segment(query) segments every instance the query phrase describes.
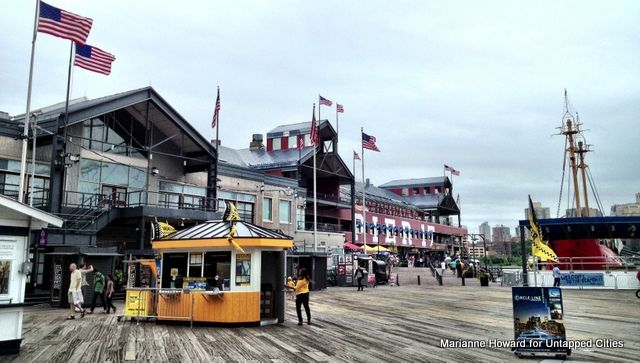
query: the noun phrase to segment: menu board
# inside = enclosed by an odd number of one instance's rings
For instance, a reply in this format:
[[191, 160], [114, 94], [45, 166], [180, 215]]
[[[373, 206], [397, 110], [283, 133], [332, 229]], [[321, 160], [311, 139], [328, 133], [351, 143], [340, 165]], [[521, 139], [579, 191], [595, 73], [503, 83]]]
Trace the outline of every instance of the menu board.
[[236, 273], [235, 282], [236, 286], [250, 286], [251, 270], [251, 254], [236, 254]]
[[15, 258], [16, 246], [16, 240], [9, 239], [7, 240], [0, 240], [0, 295], [8, 295], [10, 290], [10, 285], [12, 268], [12, 264]]
[[54, 266], [53, 277], [53, 286], [52, 293], [51, 297], [52, 301], [60, 301], [61, 297], [62, 283], [62, 265], [60, 264], [55, 264]]

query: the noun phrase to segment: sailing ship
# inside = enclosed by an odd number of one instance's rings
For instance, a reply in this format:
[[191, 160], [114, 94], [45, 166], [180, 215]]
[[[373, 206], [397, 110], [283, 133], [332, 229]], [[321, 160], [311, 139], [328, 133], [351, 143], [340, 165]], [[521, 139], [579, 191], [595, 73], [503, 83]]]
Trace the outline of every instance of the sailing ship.
[[[559, 215], [568, 160], [570, 174], [567, 180], [567, 191], [568, 199], [573, 206], [570, 205], [564, 218], [542, 221], [541, 224], [555, 229], [555, 238], [549, 238], [549, 245], [556, 253], [560, 263], [568, 269], [575, 270], [599, 270], [620, 267], [624, 264], [618, 254], [611, 249], [609, 244], [612, 240], [615, 230], [615, 225], [608, 223], [609, 217], [604, 217], [602, 205], [594, 182], [585, 159], [586, 154], [592, 151], [590, 145], [586, 143], [578, 113], [571, 110], [565, 89], [565, 112], [559, 134], [565, 136], [565, 153], [558, 211]], [[597, 208], [590, 208], [589, 187], [591, 188]]]

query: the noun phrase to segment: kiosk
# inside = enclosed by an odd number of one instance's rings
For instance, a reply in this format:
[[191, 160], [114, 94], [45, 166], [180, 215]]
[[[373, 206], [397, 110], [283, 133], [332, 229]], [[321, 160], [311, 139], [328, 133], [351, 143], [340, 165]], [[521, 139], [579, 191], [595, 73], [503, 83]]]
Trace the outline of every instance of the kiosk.
[[249, 325], [261, 325], [284, 322], [285, 295], [282, 287], [285, 280], [285, 251], [293, 246], [292, 238], [279, 232], [241, 221], [219, 221], [206, 222], [174, 233], [166, 237], [152, 242], [153, 249], [159, 254], [156, 315], [158, 320], [190, 320], [196, 322]]
[[32, 268], [28, 253], [29, 247], [29, 236], [32, 230], [40, 230], [45, 229], [50, 225], [61, 227], [63, 223], [62, 219], [50, 214], [26, 205], [0, 194], [0, 327], [0, 354], [18, 354], [21, 346], [23, 310], [27, 276], [31, 274]]

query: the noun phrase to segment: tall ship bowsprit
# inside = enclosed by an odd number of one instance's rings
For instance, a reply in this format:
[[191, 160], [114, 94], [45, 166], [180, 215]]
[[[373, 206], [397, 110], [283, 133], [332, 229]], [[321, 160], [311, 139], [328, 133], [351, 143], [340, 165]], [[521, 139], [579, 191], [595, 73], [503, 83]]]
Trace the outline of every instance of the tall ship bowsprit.
[[[586, 141], [578, 114], [571, 109], [565, 89], [565, 110], [559, 134], [565, 136], [565, 147], [561, 186], [557, 214], [557, 218], [543, 219], [539, 221], [542, 235], [556, 254], [563, 269], [570, 270], [603, 270], [618, 269], [627, 267], [624, 259], [620, 257], [615, 241], [619, 239], [639, 238], [640, 230], [640, 218], [631, 216], [624, 217], [604, 216], [604, 210], [594, 181], [585, 158], [587, 153], [592, 151], [591, 146]], [[560, 216], [560, 208], [564, 197], [568, 203], [565, 216]], [[522, 220], [519, 224], [522, 230], [529, 225], [529, 220]], [[590, 200], [595, 201], [595, 206], [590, 204]], [[591, 200], [589, 190], [593, 196]]]

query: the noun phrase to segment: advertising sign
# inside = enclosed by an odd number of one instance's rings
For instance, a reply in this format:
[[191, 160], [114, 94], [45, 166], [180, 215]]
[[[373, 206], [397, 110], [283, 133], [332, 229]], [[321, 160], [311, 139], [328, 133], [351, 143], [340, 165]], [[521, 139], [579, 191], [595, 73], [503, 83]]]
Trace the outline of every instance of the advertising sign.
[[604, 286], [604, 273], [561, 273], [561, 286]]
[[251, 254], [236, 254], [236, 275], [235, 280], [236, 286], [250, 286], [251, 270]]
[[561, 289], [553, 287], [512, 287], [512, 293], [514, 320], [514, 334], [516, 354], [521, 353], [568, 353], [563, 316], [564, 314]]
[[340, 264], [339, 266], [338, 264], [338, 271], [337, 269], [338, 275], [345, 275], [346, 273], [346, 268], [344, 264]]
[[152, 303], [152, 292], [149, 290], [127, 290], [126, 297], [124, 313], [125, 316], [133, 317], [140, 316], [149, 316], [152, 311], [151, 307]]

